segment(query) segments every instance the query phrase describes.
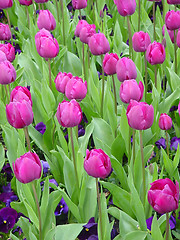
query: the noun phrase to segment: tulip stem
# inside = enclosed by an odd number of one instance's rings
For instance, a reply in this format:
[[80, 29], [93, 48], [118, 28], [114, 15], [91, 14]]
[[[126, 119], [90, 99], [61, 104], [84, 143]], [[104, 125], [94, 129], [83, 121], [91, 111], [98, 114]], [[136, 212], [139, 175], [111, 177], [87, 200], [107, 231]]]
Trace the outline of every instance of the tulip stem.
[[35, 199], [37, 207], [38, 214], [39, 220], [39, 240], [42, 240], [42, 228], [41, 219], [40, 208], [38, 199], [36, 191], [34, 184], [34, 182], [32, 182], [32, 187]]
[[164, 240], [168, 240], [169, 236], [169, 213], [166, 213], [166, 239]]
[[84, 78], [86, 81], [86, 76], [85, 63], [85, 54], [84, 47], [84, 43], [82, 43], [82, 51], [83, 65]]
[[34, 20], [36, 24], [36, 6], [34, 0], [33, 1], [33, 5], [34, 15]]
[[77, 186], [78, 190], [79, 188], [79, 182], [77, 168], [76, 164], [76, 160], [74, 146], [73, 135], [72, 128], [70, 128], [70, 134], [71, 142], [72, 154], [74, 167], [76, 180]]
[[59, 11], [58, 4], [57, 0], [55, 0], [56, 4], [57, 13], [58, 23], [60, 23], [60, 18]]
[[153, 1], [153, 20], [154, 34], [154, 42], [156, 39], [156, 33], [155, 26], [156, 22], [155, 11], [155, 1]]
[[146, 55], [144, 52], [144, 56], [145, 70], [145, 100], [147, 103], [147, 64]]
[[[90, 51], [88, 46], [88, 67], [90, 70]], [[86, 80], [87, 80], [87, 79], [86, 78]]]
[[10, 96], [11, 94], [11, 88], [10, 84], [8, 84], [9, 94]]
[[132, 60], [133, 60], [133, 55], [132, 40], [132, 35], [131, 30], [130, 19], [128, 15], [127, 17], [128, 30], [129, 34], [129, 55]]
[[96, 178], [96, 183], [97, 197], [98, 207], [99, 211], [99, 215], [100, 229], [101, 238], [98, 239], [103, 240], [103, 234], [102, 219], [102, 213], [100, 199], [99, 189], [98, 182], [98, 178]]
[[30, 30], [30, 24], [29, 13], [27, 5], [26, 7], [26, 13], [28, 21], [28, 27]]
[[141, 153], [142, 167], [143, 184], [143, 201], [142, 201], [144, 208], [145, 206], [145, 200], [146, 192], [145, 177], [145, 165], [144, 160], [143, 145], [142, 134], [142, 130], [138, 130], [140, 131], [140, 145]]
[[29, 151], [31, 151], [30, 138], [29, 137], [28, 128], [27, 125], [24, 129], [25, 136], [28, 148]]
[[135, 163], [135, 136], [136, 132], [134, 128], [133, 130], [133, 166]]
[[[113, 88], [114, 96], [114, 107], [116, 118], [117, 116], [117, 102], [116, 89], [115, 84], [114, 75], [112, 75]], [[115, 139], [117, 135], [117, 128], [115, 131]]]
[[50, 59], [48, 59], [48, 63], [49, 73], [49, 86], [52, 91], [52, 86], [51, 73], [51, 63]]
[[174, 58], [175, 72], [177, 75], [177, 37], [176, 30], [174, 30]]
[[11, 25], [9, 15], [7, 9], [6, 12], [9, 28], [11, 33], [11, 44], [13, 47], [13, 39], [11, 29]]
[[157, 65], [155, 65], [155, 87], [157, 90]]
[[10, 100], [9, 97], [7, 87], [8, 86], [4, 85], [6, 97], [7, 98], [7, 102], [8, 104]]
[[79, 8], [79, 15], [81, 21], [82, 19], [81, 8], [80, 10]]
[[103, 61], [103, 55], [101, 55], [102, 67], [102, 90], [101, 105], [101, 116], [103, 119], [103, 111], [104, 97], [104, 89], [105, 81], [104, 76]]
[[63, 27], [62, 25], [63, 29], [63, 43], [65, 46], [65, 26], [64, 15], [64, 11], [63, 0], [60, 0], [61, 8], [62, 17], [62, 21]]
[[129, 125], [129, 140], [128, 153], [128, 162], [130, 165], [131, 157], [131, 128]]
[[167, 154], [169, 158], [169, 146], [168, 135], [167, 131], [165, 131], [166, 135], [166, 139], [167, 149]]
[[141, 17], [141, 13], [140, 15], [141, 11], [141, 5], [140, 0], [138, 2], [138, 14], [139, 12], [138, 17], [138, 32], [140, 31], [140, 27]]

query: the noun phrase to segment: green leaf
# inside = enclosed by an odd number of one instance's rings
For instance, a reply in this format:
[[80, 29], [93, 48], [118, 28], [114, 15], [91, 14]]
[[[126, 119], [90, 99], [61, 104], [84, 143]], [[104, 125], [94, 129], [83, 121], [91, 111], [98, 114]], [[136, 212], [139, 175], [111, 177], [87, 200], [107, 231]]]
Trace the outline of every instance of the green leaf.
[[146, 237], [148, 233], [144, 231], [136, 231], [128, 233], [125, 237], [125, 240], [133, 240], [131, 239], [136, 240], [144, 240]]
[[31, 206], [25, 201], [24, 200], [24, 204], [26, 208], [28, 213], [28, 217], [30, 218], [31, 222], [33, 222], [37, 229], [39, 229], [39, 222], [38, 218], [36, 214], [33, 210]]
[[174, 169], [172, 161], [171, 161], [166, 153], [163, 148], [161, 150], [163, 155], [164, 165], [167, 171], [171, 178], [172, 176], [173, 178], [173, 173]]
[[45, 220], [46, 213], [49, 200], [49, 179], [47, 176], [46, 179], [44, 183], [44, 188], [42, 196], [41, 204], [40, 208], [42, 223], [42, 226]]
[[0, 143], [0, 171], [1, 171], [4, 165], [5, 161], [5, 154], [4, 149], [2, 143]]
[[121, 134], [121, 132], [116, 138], [112, 144], [111, 151], [112, 155], [116, 157], [116, 159], [120, 161], [120, 163], [122, 163], [122, 159], [124, 154], [126, 154], [126, 147], [124, 139]]
[[82, 231], [83, 227], [81, 227], [85, 224], [69, 224], [65, 225], [60, 225], [56, 227], [56, 229], [55, 240], [72, 240], [76, 239], [80, 232]]
[[126, 151], [128, 154], [129, 142], [129, 127], [127, 119], [126, 112], [125, 108], [122, 105], [122, 110], [120, 122], [120, 131], [125, 143], [126, 147]]
[[84, 157], [86, 154], [87, 146], [89, 142], [89, 140], [94, 129], [94, 125], [92, 121], [86, 128], [85, 131], [85, 135], [81, 137], [80, 136], [78, 140], [80, 144], [80, 148], [79, 150], [83, 155]]
[[74, 54], [68, 51], [64, 54], [64, 58], [63, 61], [64, 65], [63, 68], [65, 72], [70, 72], [75, 76], [81, 76], [82, 72], [82, 66], [80, 62], [80, 59]]
[[153, 240], [163, 240], [163, 237], [159, 227], [158, 221], [157, 220], [157, 216], [155, 212], [155, 215], [154, 215], [151, 227], [151, 235], [152, 233]]

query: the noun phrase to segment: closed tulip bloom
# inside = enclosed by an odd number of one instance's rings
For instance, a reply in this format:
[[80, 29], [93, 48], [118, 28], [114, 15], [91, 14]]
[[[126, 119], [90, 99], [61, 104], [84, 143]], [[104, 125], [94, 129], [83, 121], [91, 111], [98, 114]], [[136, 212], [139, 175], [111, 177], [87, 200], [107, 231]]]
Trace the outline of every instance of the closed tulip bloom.
[[166, 14], [165, 18], [165, 22], [167, 29], [171, 30], [175, 30], [180, 28], [180, 11], [176, 11], [172, 10], [170, 12], [169, 10]]
[[83, 27], [85, 27], [89, 25], [87, 22], [88, 21], [83, 20], [79, 20], [78, 24], [77, 25], [74, 33], [76, 37], [79, 37], [80, 35], [80, 33]]
[[160, 115], [159, 122], [159, 126], [161, 130], [169, 130], [172, 126], [172, 121], [171, 117], [166, 114], [167, 113], [163, 113]]
[[6, 55], [3, 51], [0, 50], [0, 62], [6, 61], [7, 60]]
[[107, 177], [110, 174], [111, 170], [111, 162], [109, 156], [105, 154], [103, 150], [99, 149], [92, 149], [90, 152], [87, 148], [86, 153], [86, 157], [84, 161], [84, 168], [88, 175], [89, 175], [96, 178], [103, 178]]
[[80, 106], [78, 102], [74, 99], [69, 102], [64, 100], [64, 101], [61, 102], [63, 103], [59, 103], [57, 110], [56, 116], [58, 121], [61, 126], [66, 127], [73, 127], [79, 125], [82, 119], [82, 111]]
[[97, 33], [90, 37], [90, 38], [88, 43], [90, 50], [93, 55], [100, 55], [105, 54], [110, 51], [110, 47], [109, 43], [107, 39], [103, 33]]
[[51, 58], [53, 58], [57, 56], [59, 52], [59, 45], [56, 39], [52, 37], [51, 33], [47, 30], [45, 29], [41, 29], [35, 36], [35, 42], [37, 51], [40, 56], [46, 58], [46, 59]]
[[0, 9], [2, 9], [11, 8], [13, 4], [13, 0], [0, 0]]
[[165, 36], [165, 28], [166, 28], [170, 38], [173, 44], [174, 42], [174, 31], [172, 30], [167, 29], [165, 24], [164, 26], [163, 24], [162, 31], [162, 35]]
[[11, 38], [11, 32], [9, 28], [8, 24], [6, 24], [0, 23], [0, 39], [1, 41], [10, 40]]
[[103, 67], [104, 71], [107, 75], [111, 75], [116, 74], [116, 65], [119, 59], [118, 55], [115, 53], [109, 53], [111, 54], [106, 53], [105, 57], [104, 55], [103, 63]]
[[0, 44], [0, 51], [3, 51], [6, 55], [7, 60], [11, 62], [13, 62], [15, 58], [15, 48], [9, 43], [5, 44]]
[[42, 169], [41, 162], [37, 154], [29, 151], [30, 152], [28, 152], [16, 159], [15, 163], [13, 163], [13, 168], [15, 176], [18, 180], [20, 182], [25, 184], [31, 182], [36, 179], [39, 179], [41, 176]]
[[115, 5], [116, 3], [117, 9], [120, 15], [125, 17], [126, 16], [132, 15], [135, 11], [136, 7], [136, 1], [134, 0], [114, 0]]
[[20, 101], [22, 102], [10, 102], [10, 103], [6, 105], [6, 113], [7, 119], [10, 125], [14, 127], [15, 128], [19, 128], [17, 129], [23, 128], [29, 125], [33, 122], [33, 113], [31, 104], [25, 100]]
[[167, 0], [167, 3], [170, 4], [180, 4], [180, 0]]
[[179, 101], [178, 108], [178, 112], [180, 116], [180, 103]]
[[126, 80], [132, 79], [136, 79], [137, 75], [137, 72], [135, 64], [132, 60], [127, 57], [122, 57], [124, 58], [119, 59], [116, 65], [116, 71], [118, 80], [122, 82]]
[[39, 17], [38, 15], [37, 25], [39, 29], [39, 30], [44, 28], [45, 29], [49, 31], [50, 31], [54, 30], [56, 26], [56, 22], [54, 17], [50, 11], [48, 10], [40, 10]]
[[28, 6], [32, 4], [32, 0], [19, 0], [19, 3], [22, 5]]
[[31, 95], [30, 91], [26, 88], [28, 87], [16, 86], [12, 91], [10, 97], [10, 101], [13, 102], [22, 102], [24, 100], [30, 103], [31, 107], [32, 106], [32, 102]]
[[176, 180], [176, 184], [172, 183], [174, 182], [167, 178], [163, 179], [159, 179], [151, 183], [151, 187], [149, 191], [148, 192], [148, 201], [150, 205], [154, 208], [154, 210], [160, 214], [169, 213], [167, 212], [176, 211], [174, 210], [178, 209], [179, 197], [179, 184]]
[[90, 37], [96, 33], [96, 29], [95, 31], [96, 26], [93, 24], [89, 24], [85, 26], [81, 29], [80, 34], [80, 41], [86, 44], [88, 44]]
[[72, 77], [67, 83], [65, 89], [65, 93], [66, 97], [70, 100], [72, 99], [81, 100], [85, 98], [87, 93], [87, 84], [86, 80], [84, 83], [82, 79], [76, 76], [77, 77]]
[[161, 64], [164, 62], [166, 57], [165, 50], [164, 46], [162, 44], [155, 41], [153, 43], [148, 46], [146, 53], [146, 58], [148, 62], [152, 65]]
[[71, 73], [59, 72], [56, 78], [55, 79], [55, 84], [57, 91], [58, 91], [64, 94], [65, 92], [65, 88], [67, 83], [73, 76]]
[[139, 84], [139, 86], [135, 79], [130, 79], [132, 80], [126, 80], [121, 84], [120, 89], [120, 93], [119, 91], [121, 101], [125, 103], [130, 103], [130, 100], [135, 100], [139, 102], [142, 98], [143, 97], [144, 87], [142, 82], [140, 80]]
[[9, 84], [15, 81], [16, 77], [16, 72], [14, 67], [7, 59], [6, 61], [0, 62], [0, 84]]
[[145, 130], [151, 127], [153, 123], [154, 117], [154, 109], [152, 105], [148, 105], [147, 103], [143, 102], [138, 102], [134, 100], [131, 100], [129, 105], [128, 105], [126, 114], [127, 116], [129, 126], [134, 129], [139, 130]]
[[149, 34], [142, 31], [138, 32], [135, 32], [132, 38], [132, 42], [134, 51], [139, 52], [144, 52], [148, 49], [147, 48], [151, 42], [151, 40]]
[[82, 9], [87, 7], [87, 0], [72, 0], [72, 5], [74, 9]]

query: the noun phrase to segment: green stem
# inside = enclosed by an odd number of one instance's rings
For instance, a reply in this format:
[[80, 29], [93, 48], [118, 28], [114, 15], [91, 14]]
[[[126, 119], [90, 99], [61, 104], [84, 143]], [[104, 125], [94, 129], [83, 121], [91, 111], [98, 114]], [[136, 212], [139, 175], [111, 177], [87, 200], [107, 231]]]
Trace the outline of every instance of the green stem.
[[155, 11], [155, 1], [153, 1], [153, 20], [154, 34], [154, 42], [156, 39], [156, 33], [155, 26], [156, 22]]
[[39, 220], [39, 240], [42, 240], [42, 228], [41, 219], [40, 208], [38, 199], [36, 191], [34, 184], [34, 182], [32, 182], [32, 187], [35, 199], [37, 207], [38, 214]]
[[11, 88], [10, 84], [8, 84], [9, 96], [11, 96]]
[[143, 201], [142, 202], [145, 208], [145, 200], [146, 192], [145, 177], [145, 167], [144, 158], [143, 147], [142, 134], [142, 130], [138, 130], [140, 131], [140, 143], [141, 155], [142, 165], [142, 169], [143, 183]]
[[128, 153], [128, 162], [130, 166], [131, 156], [131, 128], [129, 125], [129, 140]]
[[82, 20], [81, 8], [80, 10], [79, 8], [79, 12], [80, 20]]
[[86, 76], [85, 63], [85, 54], [84, 47], [84, 43], [82, 43], [82, 51], [83, 65], [83, 70], [84, 76], [84, 80], [86, 80]]
[[167, 154], [169, 158], [169, 146], [168, 135], [167, 131], [165, 131], [166, 135], [166, 139], [167, 149]]
[[10, 100], [10, 98], [8, 94], [7, 86], [5, 84], [4, 86], [5, 92], [7, 100], [6, 100], [8, 104]]
[[155, 65], [155, 88], [157, 88], [157, 65]]
[[30, 30], [30, 21], [28, 8], [26, 5], [26, 13], [28, 21], [28, 27]]
[[169, 213], [166, 213], [166, 239], [164, 240], [168, 240], [169, 236]]
[[174, 58], [175, 72], [177, 75], [177, 37], [176, 30], [174, 30]]
[[98, 182], [98, 178], [96, 178], [96, 183], [97, 197], [98, 206], [99, 212], [99, 216], [100, 228], [100, 232], [101, 236], [100, 240], [103, 240], [103, 234], [102, 219], [102, 213], [100, 200], [99, 189]]
[[133, 131], [133, 166], [135, 162], [135, 134], [136, 132], [134, 128]]
[[8, 11], [7, 9], [6, 12], [9, 28], [11, 33], [11, 44], [13, 47], [13, 39], [11, 29], [11, 25], [9, 16]]
[[139, 0], [138, 3], [138, 33], [140, 30], [141, 16], [140, 12], [141, 14], [141, 1]]
[[57, 12], [58, 23], [60, 23], [60, 18], [59, 11], [58, 4], [57, 0], [55, 0]]
[[[90, 51], [88, 46], [88, 66], [90, 70]], [[87, 80], [87, 79], [86, 78], [86, 80]]]
[[30, 138], [29, 137], [28, 128], [27, 125], [24, 129], [25, 136], [28, 148], [29, 151], [31, 151]]
[[145, 70], [145, 101], [147, 101], [147, 64], [146, 55], [144, 52], [144, 56]]
[[64, 15], [64, 11], [63, 0], [60, 0], [61, 8], [62, 19], [63, 29], [63, 43], [65, 46], [65, 26]]
[[49, 86], [52, 91], [52, 86], [51, 73], [51, 61], [52, 60], [48, 59], [48, 63], [49, 75]]
[[36, 18], [36, 5], [34, 1], [34, 0], [33, 1], [33, 5], [34, 17], [35, 24], [37, 19]]
[[101, 55], [102, 67], [102, 90], [101, 105], [101, 116], [103, 119], [103, 111], [104, 97], [104, 89], [105, 81], [104, 76], [103, 61], [103, 55]]
[[[117, 117], [117, 102], [116, 89], [115, 84], [114, 75], [112, 75], [113, 88], [114, 98], [114, 109], [116, 117]], [[117, 128], [115, 131], [115, 139], [117, 135]]]
[[128, 15], [127, 17], [128, 30], [129, 36], [129, 55], [132, 60], [133, 60], [133, 55], [132, 40], [132, 35], [131, 30], [130, 19]]

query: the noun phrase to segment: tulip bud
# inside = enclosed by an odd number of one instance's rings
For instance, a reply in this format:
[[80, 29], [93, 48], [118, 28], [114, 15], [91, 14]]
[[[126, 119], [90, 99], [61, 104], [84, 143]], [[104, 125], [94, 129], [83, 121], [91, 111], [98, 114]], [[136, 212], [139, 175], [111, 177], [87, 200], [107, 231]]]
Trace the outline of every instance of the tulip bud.
[[135, 11], [136, 7], [136, 1], [134, 0], [114, 0], [114, 2], [117, 7], [117, 9], [120, 15], [125, 17], [126, 16], [132, 15]]
[[[174, 31], [172, 30], [170, 30], [166, 28], [170, 38], [172, 42], [173, 44], [174, 42]], [[165, 29], [166, 25], [163, 25], [162, 30], [162, 34], [164, 37], [165, 33]]]
[[78, 102], [74, 99], [69, 102], [64, 100], [64, 101], [61, 102], [63, 103], [59, 103], [57, 110], [56, 116], [59, 123], [61, 125], [64, 127], [73, 127], [79, 125], [82, 119], [82, 111], [80, 106]]
[[108, 176], [110, 174], [111, 170], [111, 162], [109, 156], [104, 153], [105, 152], [100, 149], [92, 149], [90, 152], [87, 148], [86, 153], [86, 157], [84, 161], [84, 168], [85, 170], [88, 174], [89, 175], [96, 178], [104, 178]]
[[11, 8], [13, 4], [13, 0], [1, 0], [0, 3], [0, 9], [2, 9]]
[[6, 61], [7, 60], [6, 55], [3, 51], [0, 50], [0, 62]]
[[146, 58], [148, 62], [152, 65], [161, 64], [165, 61], [166, 54], [165, 53], [165, 49], [163, 45], [162, 44], [155, 41], [153, 43], [148, 46], [146, 53]]
[[41, 162], [37, 154], [36, 153], [28, 152], [16, 159], [15, 163], [13, 163], [13, 167], [14, 173], [19, 182], [26, 184], [27, 183], [31, 182], [36, 179], [39, 179], [41, 176], [42, 169]]
[[15, 58], [15, 48], [9, 43], [5, 44], [0, 44], [0, 51], [3, 51], [6, 55], [7, 60], [11, 62], [13, 62]]
[[172, 121], [171, 117], [166, 114], [167, 113], [163, 113], [160, 115], [159, 122], [159, 126], [161, 130], [169, 130], [172, 126]]
[[135, 32], [132, 38], [132, 42], [134, 51], [139, 52], [144, 52], [148, 49], [147, 48], [151, 42], [149, 34], [142, 31], [138, 32]]
[[10, 62], [6, 60], [7, 61], [0, 62], [0, 84], [9, 84], [15, 81], [16, 77], [16, 72], [14, 67]]
[[135, 64], [132, 60], [127, 57], [122, 57], [124, 58], [119, 59], [116, 65], [116, 71], [118, 80], [122, 82], [126, 80], [132, 79], [136, 79], [137, 75], [137, 72]]
[[74, 33], [76, 37], [79, 37], [80, 35], [80, 33], [83, 27], [85, 27], [89, 25], [87, 22], [88, 21], [83, 20], [79, 20], [78, 24], [77, 25]]
[[32, 4], [32, 0], [19, 0], [19, 3], [22, 5], [28, 6]]
[[144, 88], [143, 84], [140, 80], [139, 85], [137, 84], [136, 80], [132, 79], [130, 80], [126, 80], [121, 84], [120, 89], [120, 98], [122, 102], [126, 103], [130, 103], [131, 98], [133, 100], [135, 100], [139, 102], [142, 98], [143, 96]]
[[151, 187], [149, 191], [148, 192], [148, 201], [150, 205], [154, 208], [154, 210], [161, 214], [167, 213], [175, 210], [178, 209], [179, 197], [179, 184], [176, 180], [176, 184], [173, 183], [170, 179], [166, 178], [167, 179], [159, 179], [151, 183]]
[[32, 106], [32, 102], [31, 95], [30, 91], [25, 87], [20, 86], [16, 86], [12, 91], [10, 97], [10, 101], [13, 102], [22, 102], [24, 100], [30, 103], [31, 107]]
[[87, 0], [72, 0], [72, 4], [74, 9], [82, 9], [87, 7]]
[[54, 80], [56, 87], [57, 91], [58, 91], [64, 94], [65, 93], [65, 89], [67, 82], [74, 76], [70, 73], [65, 73], [59, 72], [56, 78], [55, 77], [55, 82]]
[[166, 14], [165, 18], [165, 22], [167, 29], [171, 30], [175, 30], [180, 28], [180, 11], [176, 11], [176, 12], [173, 10], [169, 11]]
[[111, 54], [106, 53], [105, 57], [104, 55], [103, 63], [103, 67], [104, 71], [107, 75], [111, 75], [116, 74], [116, 65], [119, 59], [118, 55], [115, 53], [109, 53]]
[[101, 55], [106, 53], [110, 51], [110, 47], [109, 43], [107, 39], [103, 33], [97, 33], [90, 37], [88, 44], [90, 49], [90, 50], [93, 55]]
[[138, 102], [134, 100], [131, 100], [129, 105], [128, 105], [126, 114], [127, 116], [129, 126], [134, 129], [139, 130], [144, 130], [149, 128], [152, 126], [154, 118], [154, 109], [152, 105], [148, 105], [147, 103], [143, 102]]
[[50, 31], [54, 30], [56, 26], [56, 22], [54, 17], [50, 11], [48, 10], [40, 10], [39, 17], [38, 15], [37, 25], [39, 29], [40, 30], [44, 28], [45, 29], [49, 31]]
[[180, 0], [167, 0], [167, 3], [170, 4], [180, 4]]
[[89, 24], [85, 26], [81, 29], [80, 33], [79, 37], [80, 35], [80, 41], [86, 44], [88, 44], [90, 37], [96, 33], [96, 29], [95, 31], [96, 26], [93, 24], [91, 25]]
[[11, 32], [9, 28], [8, 24], [6, 24], [0, 23], [0, 40], [3, 41], [10, 40], [11, 38]]

